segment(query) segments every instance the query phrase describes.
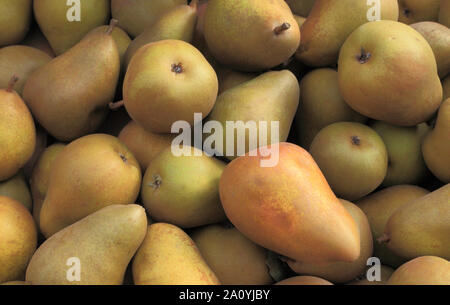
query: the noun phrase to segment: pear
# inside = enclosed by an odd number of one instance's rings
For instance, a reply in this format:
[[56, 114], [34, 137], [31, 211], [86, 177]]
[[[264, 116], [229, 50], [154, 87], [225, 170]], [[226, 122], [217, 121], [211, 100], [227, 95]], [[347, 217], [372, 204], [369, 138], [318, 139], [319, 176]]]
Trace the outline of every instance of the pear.
[[19, 202], [26, 207], [29, 212], [32, 208], [32, 200], [31, 196], [30, 191], [26, 182], [23, 172], [19, 172], [18, 174], [6, 181], [0, 182], [0, 196], [9, 197]]
[[163, 223], [155, 223], [148, 227], [147, 234], [133, 261], [132, 267], [134, 283], [137, 285], [216, 285], [220, 283], [216, 276], [204, 260], [195, 244], [189, 236], [182, 230], [174, 225]]
[[450, 183], [450, 97], [444, 101], [439, 110], [435, 128], [428, 133], [425, 138], [422, 145], [422, 151], [425, 162], [430, 171], [440, 180], [445, 183]]
[[297, 16], [299, 15], [294, 15], [294, 19], [296, 20], [299, 27], [300, 29], [301, 27], [306, 20], [306, 18], [305, 17]]
[[433, 256], [423, 256], [414, 259], [404, 264], [393, 273], [388, 282], [389, 285], [450, 285], [450, 262], [442, 258]]
[[148, 44], [139, 49], [129, 64], [125, 78], [123, 88], [124, 105], [132, 119], [149, 131], [157, 133], [170, 133], [172, 124], [177, 121], [186, 121], [192, 125], [194, 121], [194, 113], [201, 113], [203, 118], [207, 116], [213, 107], [218, 93], [218, 80], [215, 71], [200, 52], [190, 44], [179, 40], [164, 40]]
[[187, 0], [150, 0], [152, 1], [144, 0], [111, 0], [111, 9], [112, 17], [119, 20], [119, 26], [127, 32], [133, 38], [139, 35], [146, 29], [153, 25], [157, 21], [159, 17], [178, 5], [186, 4]]
[[33, 27], [25, 38], [20, 44], [38, 49], [44, 52], [50, 56], [53, 59], [56, 55], [50, 45], [48, 41], [41, 31], [40, 31], [39, 27], [35, 26], [37, 27]]
[[348, 200], [356, 200], [372, 192], [382, 183], [386, 176], [388, 164], [388, 156], [387, 151], [382, 139], [374, 130], [369, 127], [359, 123], [349, 122], [338, 122], [327, 126], [318, 133], [311, 144], [309, 151], [314, 159], [317, 163], [336, 195]]
[[315, 264], [300, 262], [289, 260], [288, 264], [292, 270], [299, 274], [313, 275], [335, 283], [345, 283], [350, 281], [363, 273], [366, 268], [367, 260], [372, 257], [373, 249], [373, 240], [370, 225], [367, 217], [361, 209], [351, 202], [344, 200], [340, 200], [342, 204], [351, 215], [359, 227], [360, 239], [361, 244], [360, 245], [361, 251], [358, 259], [353, 262], [342, 262], [327, 264]]
[[375, 280], [374, 282], [373, 280], [369, 281], [366, 277], [366, 274], [358, 279], [354, 280], [346, 285], [387, 285], [387, 283], [389, 279], [395, 270], [389, 267], [382, 265], [380, 267], [380, 281]]
[[281, 281], [276, 283], [275, 285], [333, 285], [332, 283], [324, 279], [318, 277], [310, 276], [295, 276], [297, 277], [292, 277]]
[[403, 184], [416, 184], [422, 181], [426, 175], [426, 167], [422, 155], [421, 149], [422, 141], [429, 128], [427, 124], [423, 122], [420, 126], [412, 127], [405, 127], [395, 126], [382, 122], [378, 121], [370, 125], [380, 136], [385, 144], [388, 155], [388, 165], [387, 174], [383, 182], [383, 186], [389, 186]]
[[450, 98], [450, 76], [447, 76], [442, 82], [443, 90], [443, 94], [444, 98], [443, 99], [444, 101], [449, 98]]
[[450, 184], [448, 184], [424, 196], [414, 200], [396, 210], [390, 218], [386, 225], [383, 236], [378, 239], [381, 242], [386, 242], [388, 247], [398, 255], [410, 259], [420, 256], [429, 255], [439, 256], [446, 259], [450, 259], [450, 249], [448, 246], [450, 243]]
[[22, 169], [25, 179], [28, 180], [30, 179], [33, 168], [40, 156], [46, 148], [49, 141], [50, 140], [48, 135], [46, 131], [38, 124], [36, 124], [36, 142], [34, 151], [31, 157], [27, 162]]
[[19, 43], [26, 35], [29, 29], [32, 18], [32, 0], [3, 0], [0, 4], [0, 10], [2, 13], [0, 19], [0, 47], [8, 45]]
[[339, 91], [337, 71], [329, 68], [323, 68], [321, 69], [316, 69], [306, 74], [302, 79], [300, 85], [300, 104], [297, 114], [295, 124], [300, 145], [306, 149], [309, 149], [312, 142], [317, 133], [323, 128], [335, 122], [350, 121], [363, 123], [368, 119], [353, 110], [346, 104]]
[[66, 146], [59, 154], [51, 166], [47, 193], [40, 214], [40, 225], [41, 231], [47, 238], [67, 226], [106, 206], [114, 204], [130, 204], [135, 202], [139, 192], [141, 180], [141, 172], [135, 158], [122, 142], [115, 137], [102, 134], [94, 134], [77, 139]]
[[223, 285], [268, 285], [274, 283], [267, 264], [268, 256], [268, 251], [252, 242], [235, 228], [229, 225], [211, 225], [194, 230], [191, 237], [197, 246], [203, 257]]
[[5, 148], [0, 150], [0, 181], [7, 180], [16, 174], [26, 163], [31, 157], [35, 148], [36, 140], [36, 131], [33, 119], [30, 112], [22, 99], [13, 89], [19, 78], [14, 75], [11, 79], [6, 89], [0, 89], [0, 147]]
[[296, 52], [300, 42], [300, 31], [289, 7], [283, 0], [213, 0], [208, 2], [205, 15], [204, 28], [204, 34], [209, 49], [214, 57], [221, 63], [237, 70], [250, 71], [260, 71], [269, 69], [285, 62]]
[[30, 283], [23, 281], [8, 281], [10, 282], [1, 283], [0, 285], [31, 285]]
[[[232, 88], [222, 93], [218, 98], [215, 106], [209, 117], [209, 121], [217, 121], [222, 125], [223, 133], [215, 143], [214, 149], [218, 155], [225, 155], [228, 159], [233, 159], [255, 148], [252, 145], [253, 140], [259, 139], [259, 143], [253, 143], [259, 146], [286, 141], [298, 106], [300, 91], [298, 82], [294, 74], [286, 69], [281, 71], [270, 71], [240, 85]], [[226, 126], [229, 121], [234, 122], [242, 121], [246, 125], [255, 123], [257, 134], [252, 135], [248, 129], [245, 132], [245, 147], [240, 147], [241, 151], [238, 150], [238, 137], [243, 131], [237, 125], [231, 130]], [[266, 123], [267, 135], [266, 142], [261, 142], [264, 130], [260, 130], [261, 122]], [[274, 123], [279, 123], [279, 136], [271, 135], [274, 131], [272, 127]], [[234, 143], [228, 141], [230, 131], [234, 131]]]
[[338, 81], [341, 93], [348, 105], [358, 112], [373, 119], [384, 121], [393, 125], [408, 126], [417, 125], [428, 120], [439, 107], [442, 100], [442, 87], [437, 72], [437, 64], [431, 47], [422, 35], [409, 26], [398, 22], [382, 20], [377, 22], [369, 22], [359, 27], [348, 37], [341, 49], [339, 59]]
[[[424, 196], [429, 193], [429, 191], [420, 187], [412, 185], [396, 185], [371, 194], [363, 198], [357, 202], [358, 205], [366, 215], [370, 224], [374, 241], [382, 236], [387, 223], [392, 214], [399, 208], [413, 200]], [[384, 244], [376, 242], [374, 244], [374, 256], [379, 258], [382, 264], [397, 268], [407, 260], [395, 254]]]
[[40, 212], [47, 193], [49, 181], [50, 174], [50, 170], [54, 162], [57, 157], [61, 152], [66, 145], [61, 143], [55, 143], [55, 144], [48, 146], [39, 158], [33, 170], [30, 180], [30, 187], [33, 200], [33, 217], [38, 227], [40, 226]]
[[0, 283], [18, 280], [22, 280], [24, 276], [26, 267], [36, 248], [37, 244], [37, 237], [36, 226], [30, 213], [20, 202], [8, 197], [0, 196]]
[[450, 27], [450, 1], [448, 0], [442, 0], [441, 2], [438, 19], [439, 23], [448, 27]]
[[[328, 66], [336, 63], [338, 59], [339, 51], [347, 37], [356, 29], [363, 24], [369, 22], [368, 17], [369, 11], [373, 5], [368, 5], [367, 1], [353, 0], [344, 0], [331, 2], [328, 0], [316, 0], [307, 19], [301, 28], [301, 32], [302, 36], [300, 46], [296, 54], [296, 58], [309, 66], [320, 67]], [[380, 0], [378, 5], [380, 5], [380, 17], [384, 20], [397, 20], [398, 16], [398, 5], [397, 0]]]
[[410, 25], [421, 34], [427, 41], [430, 45], [434, 53], [437, 63], [438, 73], [441, 78], [445, 77], [450, 71], [450, 29], [436, 22], [421, 22], [415, 23]]
[[146, 170], [142, 182], [141, 195], [143, 203], [151, 217], [155, 220], [161, 222], [167, 222], [185, 228], [195, 227], [219, 222], [226, 219], [219, 197], [219, 180], [225, 166], [223, 162], [208, 156], [198, 149], [191, 147], [182, 147], [191, 152], [190, 155], [175, 156], [171, 147], [167, 147], [151, 161]]
[[193, 0], [190, 5], [180, 5], [173, 8], [158, 19], [155, 24], [148, 28], [133, 40], [126, 52], [125, 59], [125, 66], [128, 66], [131, 59], [140, 47], [152, 42], [169, 39], [180, 40], [191, 43], [193, 39], [197, 20], [197, 0]]
[[228, 90], [253, 79], [257, 77], [259, 75], [255, 73], [248, 73], [227, 69], [222, 70], [224, 71], [218, 72], [219, 84], [219, 94], [220, 94]]
[[[360, 243], [359, 232], [356, 222], [335, 196], [317, 165], [308, 152], [296, 145], [288, 143], [279, 143], [257, 150], [236, 159], [227, 165], [221, 177], [219, 188], [221, 201], [228, 218], [242, 234], [254, 242], [266, 248], [293, 260], [308, 263], [327, 263], [340, 261], [349, 262], [355, 261], [360, 256]], [[276, 155], [278, 162], [269, 166], [262, 166], [262, 161], [268, 157], [263, 155], [264, 150], [271, 151], [272, 155]]]
[[106, 32], [99, 32], [95, 30], [72, 48], [35, 71], [28, 79], [25, 85], [23, 96], [33, 114], [42, 126], [53, 136], [63, 142], [73, 140], [96, 130], [108, 112], [107, 104], [113, 101], [120, 70], [120, 61], [117, 47], [111, 33], [115, 25], [114, 19]]
[[122, 129], [118, 137], [134, 155], [139, 163], [142, 170], [145, 171], [152, 160], [163, 150], [168, 147], [170, 147], [175, 135], [169, 134], [158, 134], [146, 131], [145, 129], [135, 122], [131, 121]]
[[40, 0], [33, 2], [35, 18], [41, 30], [49, 42], [56, 55], [60, 55], [68, 50], [78, 43], [84, 36], [96, 27], [106, 24], [110, 13], [110, 1], [106, 0], [83, 0], [70, 2], [57, 0]]
[[410, 24], [419, 22], [424, 21], [437, 21], [439, 13], [440, 5], [441, 0], [430, 0], [426, 1], [418, 0], [399, 0], [399, 16], [398, 21], [403, 23]]
[[[48, 239], [37, 249], [28, 266], [25, 279], [33, 285], [118, 285], [122, 284], [126, 268], [135, 253], [144, 239], [146, 232], [147, 222], [144, 209], [140, 206], [133, 204], [127, 205], [111, 205], [100, 210], [65, 228]], [[79, 268], [79, 278], [77, 278], [77, 268]]]
[[289, 6], [294, 14], [304, 17], [308, 16], [316, 0], [286, 0], [286, 2]]
[[4, 47], [0, 49], [0, 88], [6, 88], [13, 74], [17, 75], [19, 79], [16, 83], [13, 88], [19, 95], [22, 95], [24, 85], [29, 76], [37, 69], [48, 63], [52, 58], [44, 52], [38, 49], [26, 46], [15, 45], [15, 46]]

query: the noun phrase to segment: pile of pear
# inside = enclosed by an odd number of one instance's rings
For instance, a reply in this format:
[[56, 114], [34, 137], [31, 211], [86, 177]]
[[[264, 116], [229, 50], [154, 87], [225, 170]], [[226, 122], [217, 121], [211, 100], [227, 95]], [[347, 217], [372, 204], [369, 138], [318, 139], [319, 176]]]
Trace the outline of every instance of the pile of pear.
[[[450, 1], [381, 0], [377, 12], [362, 0], [81, 0], [78, 8], [60, 0], [0, 0], [0, 227], [0, 284], [49, 285], [327, 285], [450, 285], [450, 28]], [[228, 121], [256, 122], [258, 141], [245, 132], [243, 142], [228, 143]], [[181, 130], [172, 126], [182, 120], [185, 128], [196, 130], [195, 113], [204, 123], [203, 137], [179, 141]], [[366, 277], [373, 256], [380, 261], [381, 278], [375, 282]], [[208, 144], [217, 152], [224, 152], [230, 144], [235, 148], [220, 157], [202, 149]], [[269, 150], [277, 160], [273, 166], [263, 166]], [[260, 122], [280, 127], [264, 134]], [[209, 127], [214, 121], [224, 127], [221, 134]], [[174, 147], [187, 153], [181, 156], [174, 153]]]

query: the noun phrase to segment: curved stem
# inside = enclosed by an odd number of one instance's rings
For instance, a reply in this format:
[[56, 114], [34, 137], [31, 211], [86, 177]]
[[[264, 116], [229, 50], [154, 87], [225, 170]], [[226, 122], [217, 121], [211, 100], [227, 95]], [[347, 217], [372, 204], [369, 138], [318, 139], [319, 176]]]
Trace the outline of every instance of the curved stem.
[[124, 107], [124, 102], [123, 100], [121, 101], [108, 103], [110, 104], [108, 105], [111, 110], [116, 110], [122, 107], [123, 105]]
[[285, 22], [283, 23], [279, 26], [278, 26], [274, 29], [274, 33], [277, 35], [278, 35], [285, 31], [289, 29], [291, 25], [289, 23]]
[[113, 18], [113, 19], [110, 20], [110, 23], [106, 31], [106, 34], [109, 35], [112, 33], [115, 27], [118, 23], [118, 20]]

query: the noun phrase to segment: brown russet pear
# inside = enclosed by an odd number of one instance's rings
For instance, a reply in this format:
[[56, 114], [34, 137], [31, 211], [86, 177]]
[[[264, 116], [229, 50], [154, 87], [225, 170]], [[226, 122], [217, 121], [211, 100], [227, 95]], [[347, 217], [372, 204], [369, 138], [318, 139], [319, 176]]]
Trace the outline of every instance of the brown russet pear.
[[8, 180], [0, 182], [0, 196], [9, 197], [19, 202], [23, 205], [30, 211], [32, 210], [32, 199], [29, 188], [25, 179], [24, 173], [20, 171], [20, 172]]
[[310, 276], [296, 276], [281, 281], [276, 283], [275, 285], [333, 285], [332, 283], [324, 279], [318, 277]]
[[316, 69], [308, 73], [301, 79], [300, 86], [300, 104], [298, 108], [295, 124], [300, 145], [308, 150], [317, 133], [323, 128], [335, 122], [352, 121], [364, 123], [367, 119], [352, 109], [346, 104], [339, 91], [337, 70], [328, 68]]
[[68, 50], [78, 43], [88, 33], [95, 28], [107, 23], [110, 13], [110, 1], [106, 0], [83, 0], [70, 2], [57, 0], [41, 0], [33, 2], [34, 14], [36, 20], [42, 32], [49, 42], [56, 55], [60, 55]]
[[190, 155], [175, 155], [170, 145], [159, 154], [149, 163], [142, 181], [141, 194], [143, 204], [152, 218], [157, 221], [170, 223], [183, 228], [195, 227], [220, 222], [226, 219], [219, 197], [219, 181], [226, 164], [218, 159], [208, 156], [201, 150], [188, 146], [179, 147], [187, 151]]
[[28, 32], [32, 18], [32, 0], [4, 0], [0, 2], [0, 10], [2, 13], [0, 19], [0, 47], [14, 44], [18, 43], [25, 37]]
[[424, 21], [437, 21], [439, 13], [440, 5], [441, 0], [430, 0], [426, 1], [418, 0], [399, 0], [399, 16], [398, 21], [403, 23], [410, 24], [419, 22]]
[[118, 136], [119, 140], [121, 140], [133, 154], [139, 163], [142, 170], [144, 172], [152, 160], [163, 150], [168, 147], [170, 147], [175, 135], [169, 134], [158, 134], [147, 131], [141, 126], [134, 121], [131, 121], [123, 128]]
[[144, 239], [146, 233], [147, 221], [145, 211], [141, 206], [134, 204], [127, 205], [113, 205], [105, 207], [58, 232], [43, 243], [34, 254], [28, 266], [25, 279], [33, 285], [122, 285], [126, 268]]
[[204, 34], [209, 49], [214, 57], [221, 63], [237, 70], [248, 71], [263, 71], [279, 65], [288, 60], [296, 51], [300, 42], [300, 29], [289, 7], [284, 0], [212, 0], [207, 3], [204, 24]]
[[23, 95], [35, 118], [52, 136], [63, 142], [73, 140], [96, 130], [108, 112], [108, 104], [113, 101], [120, 70], [120, 60], [117, 46], [111, 34], [116, 22], [112, 20], [106, 31], [98, 31], [94, 30], [83, 38], [80, 42], [63, 54], [55, 58], [47, 64], [33, 72], [26, 82]]
[[40, 31], [39, 27], [33, 27], [25, 38], [20, 44], [23, 45], [39, 49], [47, 54], [52, 58], [56, 56], [48, 41], [41, 31]]
[[133, 277], [135, 285], [219, 285], [219, 281], [211, 269], [204, 260], [197, 247], [190, 237], [181, 229], [173, 225], [165, 223], [155, 223], [148, 227], [147, 234], [143, 242], [135, 256], [132, 265]]
[[434, 255], [450, 260], [450, 183], [446, 185], [424, 196], [414, 200], [396, 210], [389, 219], [386, 225], [383, 236], [378, 239], [379, 242], [386, 242], [389, 249], [398, 255], [410, 259], [421, 256], [428, 255]]
[[446, 26], [440, 24], [436, 22], [427, 21], [411, 24], [412, 27], [420, 33], [421, 33], [430, 45], [434, 53], [437, 63], [438, 73], [441, 78], [447, 76], [450, 71], [450, 29]]
[[0, 283], [17, 280], [22, 280], [25, 274], [26, 267], [33, 254], [36, 249], [37, 243], [37, 233], [35, 224], [29, 211], [19, 202], [9, 197], [0, 196]]
[[294, 14], [298, 15], [302, 17], [308, 17], [309, 14], [316, 0], [286, 0], [286, 2], [289, 6]]
[[161, 16], [176, 6], [186, 4], [188, 0], [150, 0], [152, 1], [144, 0], [111, 0], [111, 9], [112, 17], [119, 20], [119, 26], [127, 32], [131, 37], [136, 37], [156, 22], [159, 18]]
[[380, 269], [380, 280], [369, 280], [367, 277], [367, 273], [363, 275], [357, 279], [349, 283], [346, 284], [349, 285], [387, 285], [388, 280], [395, 270], [387, 266], [381, 264]]
[[40, 212], [47, 193], [49, 183], [50, 171], [53, 164], [56, 158], [61, 152], [66, 145], [61, 143], [55, 143], [55, 144], [48, 146], [39, 158], [34, 167], [30, 179], [30, 187], [33, 200], [33, 217], [38, 227], [40, 226]]
[[[361, 25], [370, 21], [368, 17], [373, 18], [374, 4], [368, 5], [366, 1], [354, 0], [316, 0], [307, 19], [301, 28], [301, 41], [300, 46], [296, 54], [296, 58], [309, 66], [320, 67], [328, 66], [337, 63], [340, 48], [348, 36]], [[398, 15], [398, 5], [397, 0], [379, 0], [380, 10], [380, 18], [384, 20], [393, 20], [397, 21]]]
[[248, 73], [227, 69], [223, 69], [222, 71], [218, 72], [219, 86], [219, 94], [223, 93], [224, 92], [241, 84], [251, 80], [258, 76], [258, 74], [254, 73]]
[[439, 110], [437, 120], [434, 129], [432, 130], [426, 135], [422, 145], [422, 151], [425, 162], [430, 171], [440, 180], [445, 183], [450, 183], [450, 98], [447, 98], [442, 104]]
[[406, 259], [399, 256], [392, 252], [385, 244], [375, 241], [382, 236], [387, 223], [389, 219], [396, 210], [401, 207], [416, 199], [427, 195], [429, 191], [420, 187], [412, 185], [396, 185], [373, 193], [356, 202], [366, 215], [370, 224], [374, 241], [374, 256], [379, 258], [382, 263], [395, 268], [406, 262]]
[[[272, 71], [264, 73], [253, 79], [230, 89], [220, 94], [212, 111], [208, 119], [211, 121], [217, 121], [222, 125], [223, 131], [222, 135], [211, 135], [211, 137], [217, 137], [214, 148], [218, 155], [223, 155], [230, 159], [234, 158], [256, 148], [253, 144], [258, 147], [280, 142], [286, 141], [298, 106], [300, 93], [298, 81], [294, 74], [288, 70]], [[245, 147], [238, 147], [238, 137], [242, 130], [236, 123], [235, 128], [231, 129], [227, 127], [227, 122], [237, 122], [241, 121], [245, 124], [250, 125], [256, 124], [255, 128], [256, 134], [245, 133]], [[230, 143], [227, 139], [231, 130], [234, 134], [234, 143]], [[275, 134], [277, 130], [273, 127], [276, 123], [279, 127], [278, 134]], [[267, 139], [262, 137], [267, 130]], [[257, 144], [252, 140], [259, 140]], [[262, 125], [263, 122], [266, 126]]]
[[197, 0], [193, 0], [190, 5], [180, 5], [173, 8], [159, 18], [153, 25], [149, 27], [132, 41], [126, 52], [125, 59], [125, 65], [127, 67], [131, 59], [140, 47], [152, 42], [169, 39], [180, 40], [190, 43], [192, 42], [194, 36], [197, 19]]
[[197, 246], [206, 262], [210, 267], [223, 285], [268, 285], [274, 283], [267, 264], [268, 256], [268, 251], [251, 241], [231, 225], [211, 225], [197, 229], [191, 233], [191, 237]]
[[37, 69], [48, 63], [52, 58], [44, 52], [38, 49], [32, 47], [17, 45], [6, 47], [0, 49], [0, 88], [6, 88], [13, 74], [17, 75], [19, 79], [16, 83], [13, 88], [19, 95], [22, 95], [24, 85], [29, 76]]
[[340, 51], [338, 77], [341, 94], [349, 106], [358, 112], [370, 118], [401, 126], [415, 126], [429, 119], [438, 108], [442, 101], [442, 87], [437, 72], [437, 66], [433, 51], [423, 36], [411, 27], [399, 22], [382, 20], [364, 24], [354, 31], [346, 40]]
[[448, 27], [450, 27], [450, 0], [441, 0], [441, 3], [439, 12], [438, 21], [439, 23]]
[[194, 121], [194, 113], [201, 113], [203, 118], [207, 116], [213, 108], [218, 92], [218, 81], [217, 76], [213, 68], [199, 51], [189, 43], [179, 40], [163, 40], [148, 44], [139, 49], [130, 62], [124, 81], [123, 88], [124, 105], [132, 119], [149, 131], [157, 133], [171, 133], [172, 124], [177, 121], [186, 121], [192, 125]]
[[373, 255], [373, 239], [369, 222], [366, 215], [364, 213], [357, 205], [345, 200], [340, 200], [342, 204], [352, 216], [356, 223], [358, 224], [360, 236], [360, 245], [361, 251], [358, 259], [353, 262], [341, 262], [326, 264], [321, 264], [307, 263], [292, 261], [288, 261], [289, 267], [298, 274], [314, 275], [335, 283], [345, 283], [351, 281], [364, 272], [367, 266], [367, 260]]
[[124, 205], [134, 203], [139, 193], [141, 180], [141, 171], [135, 158], [122, 142], [115, 137], [103, 134], [93, 134], [77, 139], [66, 146], [58, 155], [51, 166], [47, 193], [40, 214], [40, 225], [41, 231], [47, 238], [67, 226], [106, 206], [116, 204]]
[[387, 172], [388, 162], [388, 154], [384, 143], [380, 136], [371, 128], [363, 124], [352, 122], [338, 122], [327, 126], [318, 133], [311, 144], [309, 151], [314, 159], [317, 163], [336, 195], [348, 200], [357, 200], [375, 190], [384, 180]]
[[308, 263], [327, 263], [340, 261], [349, 262], [355, 261], [360, 256], [360, 242], [358, 226], [350, 214], [335, 196], [319, 168], [309, 153], [297, 145], [286, 143], [280, 143], [266, 147], [273, 155], [277, 155], [278, 161], [272, 167], [263, 166], [266, 152], [259, 149], [233, 160], [225, 169], [220, 180], [220, 198], [226, 214], [228, 218], [242, 234], [258, 244], [293, 260]]
[[434, 256], [422, 256], [409, 261], [398, 268], [391, 276], [388, 282], [388, 285], [450, 285], [450, 263], [448, 260]]
[[16, 174], [26, 163], [31, 157], [34, 151], [36, 142], [36, 131], [32, 115], [23, 100], [13, 89], [19, 78], [15, 75], [10, 78], [10, 81], [6, 89], [0, 89], [0, 147], [5, 148], [0, 150], [0, 181], [7, 180]]

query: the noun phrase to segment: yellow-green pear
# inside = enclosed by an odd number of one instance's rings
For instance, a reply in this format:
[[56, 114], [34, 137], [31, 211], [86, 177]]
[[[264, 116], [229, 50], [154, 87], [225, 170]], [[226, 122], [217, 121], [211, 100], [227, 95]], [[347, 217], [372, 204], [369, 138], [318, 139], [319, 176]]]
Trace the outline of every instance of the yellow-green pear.
[[104, 31], [93, 30], [72, 48], [63, 54], [55, 58], [47, 64], [33, 72], [26, 82], [23, 93], [24, 99], [39, 123], [54, 137], [61, 141], [71, 141], [94, 131], [98, 128], [108, 111], [108, 104], [113, 101], [120, 71], [120, 60], [117, 46], [112, 36], [112, 32], [116, 21], [112, 20], [110, 26]]
[[206, 155], [203, 151], [189, 146], [179, 147], [190, 154], [178, 156], [172, 151], [174, 147], [170, 146], [166, 148], [151, 161], [146, 170], [143, 178], [141, 192], [142, 201], [150, 216], [158, 222], [167, 222], [185, 228], [195, 227], [220, 222], [226, 219], [219, 197], [219, 181], [226, 164], [219, 160]]
[[19, 202], [9, 197], [0, 196], [0, 283], [18, 280], [23, 280], [28, 263], [36, 248], [37, 244], [37, 233], [34, 221], [29, 211]]
[[426, 135], [422, 145], [422, 151], [425, 162], [430, 171], [440, 180], [445, 183], [450, 183], [450, 97], [444, 101], [439, 110], [437, 120], [434, 129], [432, 130]]
[[24, 85], [29, 76], [37, 69], [48, 63], [52, 58], [44, 52], [38, 49], [26, 46], [16, 45], [14, 46], [5, 47], [0, 49], [0, 88], [7, 88], [9, 82], [13, 74], [17, 75], [19, 79], [16, 83], [13, 88], [19, 95], [22, 95]]
[[268, 285], [274, 283], [267, 263], [268, 259], [268, 251], [251, 241], [231, 225], [211, 225], [200, 228], [191, 233], [191, 237], [197, 246], [203, 257], [223, 285]]
[[437, 66], [433, 51], [429, 44], [422, 35], [411, 27], [399, 22], [383, 20], [376, 22], [369, 22], [356, 29], [347, 39], [341, 49], [339, 59], [338, 80], [341, 93], [348, 105], [358, 112], [370, 118], [401, 126], [415, 126], [429, 119], [439, 107], [442, 101], [442, 87], [437, 71]]
[[56, 55], [60, 55], [68, 50], [78, 43], [84, 36], [96, 27], [106, 24], [110, 15], [110, 1], [106, 0], [85, 0], [75, 1], [45, 0], [33, 1], [34, 15], [36, 20], [41, 30], [49, 42]]
[[379, 238], [379, 242], [386, 242], [388, 247], [398, 255], [410, 259], [421, 256], [428, 255], [432, 255], [439, 256], [446, 259], [450, 259], [450, 183], [424, 196], [414, 200], [396, 210], [389, 219], [386, 225], [383, 236]]
[[[337, 63], [338, 59], [339, 51], [344, 42], [351, 33], [361, 25], [378, 18], [385, 20], [393, 20], [397, 21], [398, 15], [398, 5], [397, 0], [381, 0], [376, 4], [369, 5], [367, 1], [353, 0], [316, 0], [307, 19], [301, 28], [301, 41], [300, 46], [296, 54], [296, 58], [309, 66], [320, 67], [328, 66]], [[380, 15], [376, 17], [377, 5], [379, 5]]]
[[434, 256], [423, 256], [414, 259], [400, 266], [391, 276], [388, 282], [389, 285], [450, 285], [450, 263], [448, 260]]
[[309, 149], [311, 143], [318, 132], [323, 128], [333, 123], [346, 121], [350, 122], [353, 121], [363, 123], [368, 119], [353, 110], [346, 104], [339, 91], [337, 71], [329, 68], [323, 68], [321, 69], [316, 69], [310, 72], [303, 77], [300, 83], [300, 104], [298, 108], [295, 124], [300, 145], [306, 149]]
[[450, 27], [450, 0], [441, 0], [441, 2], [438, 19], [439, 23], [448, 27]]
[[145, 211], [141, 206], [134, 204], [127, 205], [113, 205], [103, 208], [60, 231], [48, 239], [37, 249], [28, 266], [26, 273], [26, 281], [34, 285], [118, 285], [122, 284], [127, 266], [144, 239], [146, 232], [147, 222]]
[[31, 212], [32, 206], [32, 200], [29, 188], [25, 180], [25, 175], [20, 171], [18, 174], [6, 181], [0, 182], [0, 196], [10, 197], [10, 198], [14, 199], [22, 204]]
[[385, 178], [387, 172], [388, 158], [387, 151], [382, 139], [374, 130], [367, 126], [359, 123], [351, 122], [338, 122], [327, 126], [318, 133], [311, 144], [309, 151], [312, 156], [317, 163], [331, 187], [337, 196], [349, 200], [356, 200], [370, 193], [378, 187]]
[[353, 281], [349, 283], [346, 284], [349, 285], [387, 285], [388, 280], [395, 270], [391, 268], [381, 264], [380, 269], [380, 280], [370, 280], [367, 278], [367, 274], [362, 275], [360, 278]]
[[224, 69], [220, 72], [218, 72], [219, 86], [219, 94], [223, 93], [224, 92], [241, 84], [251, 80], [258, 76], [258, 74], [254, 73], [250, 73], [242, 72], [228, 69]]
[[7, 180], [16, 174], [27, 162], [31, 157], [34, 151], [36, 143], [36, 131], [32, 115], [23, 100], [13, 89], [19, 77], [15, 76], [10, 77], [10, 81], [6, 89], [0, 89], [0, 147], [3, 147], [0, 150], [0, 181]]
[[324, 279], [318, 277], [310, 276], [296, 276], [281, 281], [276, 283], [275, 285], [333, 285], [332, 283]]
[[119, 204], [124, 205], [134, 203], [138, 195], [141, 181], [141, 171], [135, 158], [122, 142], [115, 137], [103, 134], [94, 134], [77, 139], [66, 146], [58, 155], [51, 166], [47, 193], [40, 214], [40, 228], [45, 237], [49, 237], [65, 227], [108, 205]]
[[144, 31], [132, 41], [126, 52], [125, 59], [125, 66], [128, 66], [131, 59], [140, 47], [152, 42], [169, 39], [181, 40], [186, 42], [191, 43], [193, 39], [197, 20], [197, 0], [193, 0], [190, 5], [180, 5], [173, 8], [163, 15], [151, 26]]
[[32, 0], [2, 0], [0, 3], [0, 9], [1, 13], [0, 20], [0, 47], [19, 43], [26, 35], [28, 32], [29, 28], [32, 18]]
[[294, 14], [298, 15], [302, 17], [307, 17], [309, 14], [313, 6], [316, 1], [314, 0], [286, 0], [286, 2], [289, 6]]
[[155, 223], [148, 227], [147, 234], [134, 259], [132, 267], [134, 283], [137, 285], [216, 285], [221, 284], [203, 258], [194, 242], [184, 231], [173, 225], [165, 223]]
[[441, 0], [430, 0], [426, 1], [420, 0], [398, 0], [399, 6], [399, 16], [398, 21], [403, 23], [410, 24], [419, 22], [424, 21], [437, 21], [439, 13], [440, 5]]
[[178, 5], [186, 4], [188, 0], [111, 0], [111, 9], [112, 17], [119, 20], [119, 26], [127, 32], [131, 37], [136, 37], [146, 29], [153, 25], [160, 17], [171, 9]]
[[382, 264], [393, 267], [397, 267], [406, 262], [405, 258], [400, 257], [392, 252], [385, 244], [379, 243], [376, 240], [382, 236], [387, 223], [392, 214], [399, 208], [408, 203], [429, 193], [429, 191], [420, 187], [412, 185], [396, 185], [371, 194], [356, 202], [366, 215], [370, 224], [374, 241], [374, 256], [379, 258]]

